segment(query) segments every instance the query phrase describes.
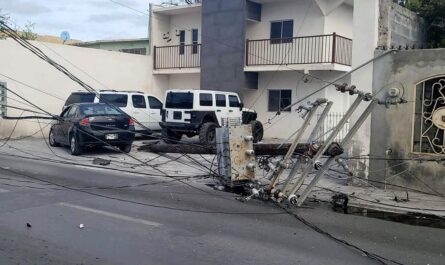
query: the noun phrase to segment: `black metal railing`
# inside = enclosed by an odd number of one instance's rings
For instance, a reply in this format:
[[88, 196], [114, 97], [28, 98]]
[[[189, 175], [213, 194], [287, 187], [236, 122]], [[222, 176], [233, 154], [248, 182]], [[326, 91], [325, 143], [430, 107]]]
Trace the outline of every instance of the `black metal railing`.
[[200, 67], [200, 60], [201, 44], [193, 44], [189, 45], [181, 45], [154, 47], [153, 51], [154, 69], [170, 69], [195, 68]]
[[281, 39], [272, 39], [246, 40], [246, 66], [273, 65], [311, 64], [329, 63], [333, 63], [350, 66], [352, 55], [352, 40], [334, 33], [329, 35], [306, 36]]

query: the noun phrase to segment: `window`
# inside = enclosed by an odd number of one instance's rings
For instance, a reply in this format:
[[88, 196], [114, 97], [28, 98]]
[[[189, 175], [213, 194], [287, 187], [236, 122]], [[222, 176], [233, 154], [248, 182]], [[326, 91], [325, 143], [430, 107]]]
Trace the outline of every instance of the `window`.
[[146, 108], [146, 104], [144, 96], [140, 95], [132, 95], [132, 99], [134, 108]]
[[187, 109], [192, 109], [193, 107], [193, 94], [189, 92], [168, 92], [167, 96], [165, 104], [166, 104], [166, 108]]
[[292, 91], [290, 90], [269, 90], [269, 94], [268, 111], [286, 111], [290, 112], [292, 108], [283, 109], [290, 105], [292, 101]]
[[222, 94], [216, 94], [216, 106], [219, 107], [226, 107], [226, 96]]
[[94, 102], [95, 94], [93, 93], [72, 93], [68, 98], [65, 103], [65, 106], [72, 105], [70, 104], [77, 103], [90, 103]]
[[72, 107], [67, 107], [61, 114], [60, 116], [63, 118], [66, 118]]
[[198, 29], [192, 29], [192, 44], [193, 44], [192, 48], [192, 52], [193, 54], [197, 54], [198, 52]]
[[229, 106], [232, 107], [238, 107], [238, 108], [240, 107], [240, 103], [238, 97], [233, 95], [229, 95]]
[[69, 111], [67, 115], [65, 116], [68, 118], [74, 118], [76, 115], [77, 110], [77, 106], [72, 106]]
[[132, 48], [130, 49], [121, 49], [119, 50], [120, 52], [134, 54], [145, 55], [147, 54], [146, 49], [147, 48]]
[[442, 77], [429, 79], [417, 85], [416, 89], [415, 108], [414, 130], [413, 139], [413, 152], [428, 154], [436, 154], [445, 155], [445, 98], [442, 91], [445, 90], [445, 76]]
[[100, 98], [99, 102], [102, 103], [107, 103], [113, 105], [117, 107], [127, 107], [128, 95], [124, 94], [100, 94]]
[[161, 104], [163, 103], [156, 98], [151, 96], [148, 96], [147, 98], [149, 105], [150, 109], [162, 109], [163, 104]]
[[185, 46], [185, 30], [181, 30], [180, 32], [179, 30], [179, 54], [182, 55], [184, 54]]
[[283, 21], [277, 21], [271, 22], [271, 29], [270, 36], [271, 42], [272, 44], [281, 43], [287, 43], [292, 42], [293, 34], [293, 20], [287, 20]]
[[212, 94], [206, 93], [200, 93], [200, 106], [211, 106], [213, 105], [213, 101]]
[[99, 104], [101, 105], [94, 104], [96, 105], [82, 105], [80, 108], [80, 113], [82, 117], [87, 116], [112, 115], [123, 115], [123, 114], [119, 109], [109, 105], [103, 104]]

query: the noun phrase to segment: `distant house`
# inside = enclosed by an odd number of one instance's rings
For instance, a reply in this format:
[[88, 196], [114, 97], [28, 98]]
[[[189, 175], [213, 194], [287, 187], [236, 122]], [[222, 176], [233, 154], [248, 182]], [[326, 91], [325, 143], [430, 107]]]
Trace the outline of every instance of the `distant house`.
[[88, 42], [81, 42], [73, 44], [72, 45], [89, 48], [108, 50], [134, 54], [145, 55], [149, 54], [150, 43], [148, 38], [138, 38], [136, 39], [128, 39], [106, 40], [100, 40]]

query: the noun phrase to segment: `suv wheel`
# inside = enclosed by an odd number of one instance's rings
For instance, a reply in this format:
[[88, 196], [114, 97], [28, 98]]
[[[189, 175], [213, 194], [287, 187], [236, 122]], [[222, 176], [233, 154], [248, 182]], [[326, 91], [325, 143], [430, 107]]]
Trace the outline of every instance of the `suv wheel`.
[[130, 144], [126, 144], [128, 145], [123, 145], [119, 146], [119, 148], [122, 152], [126, 153], [130, 153], [132, 148], [132, 145]]
[[211, 122], [207, 122], [202, 125], [199, 134], [199, 140], [202, 145], [207, 145], [211, 144], [211, 145], [215, 144], [216, 140], [216, 130], [217, 126], [215, 123]]
[[254, 120], [255, 121], [251, 121], [250, 124], [252, 128], [253, 142], [256, 143], [262, 140], [264, 132], [262, 123], [260, 121]]
[[48, 141], [50, 146], [55, 147], [59, 146], [60, 145], [56, 142], [54, 132], [52, 128], [49, 133], [49, 136]]
[[179, 142], [182, 137], [182, 135], [171, 130], [167, 128], [163, 128], [161, 133], [163, 141], [166, 143], [170, 144], [174, 144]]
[[82, 152], [81, 146], [80, 145], [74, 134], [72, 134], [70, 138], [70, 148], [71, 154], [76, 156], [81, 154]]

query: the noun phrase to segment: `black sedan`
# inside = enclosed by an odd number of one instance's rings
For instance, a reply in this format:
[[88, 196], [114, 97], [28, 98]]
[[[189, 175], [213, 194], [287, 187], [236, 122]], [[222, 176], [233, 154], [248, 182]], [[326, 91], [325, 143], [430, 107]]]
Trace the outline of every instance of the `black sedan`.
[[71, 105], [64, 109], [60, 116], [60, 119], [53, 124], [49, 133], [49, 142], [51, 146], [55, 146], [64, 145], [69, 146], [72, 155], [81, 155], [83, 147], [104, 146], [109, 145], [118, 147], [122, 151], [128, 153], [131, 151], [131, 146], [134, 139], [134, 120], [117, 108], [103, 103], [77, 103]]

